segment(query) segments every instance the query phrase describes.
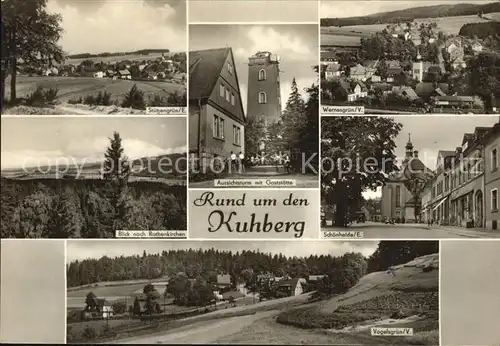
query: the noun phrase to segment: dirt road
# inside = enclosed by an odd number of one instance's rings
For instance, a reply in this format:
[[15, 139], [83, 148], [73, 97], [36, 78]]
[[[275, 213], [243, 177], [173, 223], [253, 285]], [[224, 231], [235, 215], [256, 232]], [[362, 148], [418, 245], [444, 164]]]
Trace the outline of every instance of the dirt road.
[[233, 317], [225, 319], [218, 319], [211, 321], [200, 322], [176, 329], [172, 331], [167, 331], [163, 334], [145, 336], [138, 338], [123, 339], [112, 343], [119, 344], [186, 344], [209, 343], [214, 343], [218, 340], [236, 333], [251, 325], [258, 320], [278, 314], [280, 311], [268, 311], [252, 315]]

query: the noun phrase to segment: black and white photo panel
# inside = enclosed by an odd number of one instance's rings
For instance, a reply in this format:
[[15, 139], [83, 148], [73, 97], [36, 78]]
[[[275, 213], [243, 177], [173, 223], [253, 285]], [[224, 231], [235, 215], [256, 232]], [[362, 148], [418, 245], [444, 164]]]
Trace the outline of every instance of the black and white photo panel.
[[1, 238], [89, 238], [140, 237], [166, 237], [171, 238], [186, 237], [187, 148], [186, 143], [187, 124], [186, 117], [33, 117], [2, 117], [1, 124], [2, 156], [1, 160], [2, 218]]
[[492, 116], [465, 115], [458, 117], [428, 115], [424, 116], [323, 116], [321, 123], [321, 199], [321, 232], [323, 238], [416, 239], [475, 238], [500, 238], [498, 209], [500, 182], [499, 157], [500, 139], [500, 118]]
[[194, 188], [226, 188], [230, 187], [259, 188], [318, 188], [319, 139], [318, 56], [318, 24], [258, 24], [254, 25], [222, 24], [189, 26], [189, 63], [190, 67], [189, 84], [189, 152], [190, 170], [189, 187]]
[[2, 114], [73, 115], [119, 114], [186, 115], [187, 52], [186, 0], [94, 0], [90, 1], [72, 0], [50, 0], [21, 2], [14, 0], [2, 0], [2, 56], [9, 56], [2, 64]]
[[104, 343], [139, 344], [267, 344], [378, 345], [439, 344], [439, 243], [435, 241], [382, 242], [376, 241], [207, 241], [152, 241], [94, 240], [82, 241], [68, 240], [67, 255], [67, 342], [77, 344]]
[[437, 1], [347, 1], [321, 0], [320, 8], [321, 52], [321, 114], [337, 115], [350, 114], [425, 114], [429, 113], [450, 114], [498, 114], [500, 95], [499, 87], [500, 75], [498, 64], [500, 57], [499, 21], [500, 17], [500, 4], [496, 1], [474, 1], [467, 7], [457, 0]]

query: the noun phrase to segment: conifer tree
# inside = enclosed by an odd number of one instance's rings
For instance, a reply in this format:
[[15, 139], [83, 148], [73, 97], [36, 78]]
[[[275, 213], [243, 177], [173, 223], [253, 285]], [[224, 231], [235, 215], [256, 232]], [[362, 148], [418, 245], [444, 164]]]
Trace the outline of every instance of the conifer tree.
[[105, 159], [103, 167], [103, 178], [109, 182], [109, 191], [108, 193], [114, 216], [113, 219], [113, 231], [127, 228], [128, 223], [127, 218], [129, 213], [128, 192], [128, 188], [127, 184], [130, 173], [130, 168], [129, 163], [122, 146], [122, 140], [118, 132], [114, 132], [113, 138], [110, 138], [110, 145], [105, 153]]
[[292, 90], [287, 101], [285, 109], [282, 114], [283, 132], [283, 139], [290, 149], [297, 147], [297, 143], [299, 139], [299, 133], [306, 121], [305, 108], [305, 103], [301, 94], [299, 93], [297, 84], [294, 77], [291, 88]]

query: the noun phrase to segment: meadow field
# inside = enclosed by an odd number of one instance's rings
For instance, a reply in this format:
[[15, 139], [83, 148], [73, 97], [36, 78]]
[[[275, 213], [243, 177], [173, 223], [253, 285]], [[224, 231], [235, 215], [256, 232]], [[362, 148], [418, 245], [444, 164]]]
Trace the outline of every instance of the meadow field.
[[149, 283], [153, 284], [160, 294], [163, 294], [167, 283], [165, 282], [143, 282], [140, 279], [139, 282], [134, 284], [128, 283], [122, 285], [102, 286], [85, 288], [77, 290], [67, 290], [67, 298], [76, 298], [85, 297], [88, 293], [93, 292], [96, 296], [100, 298], [111, 297], [124, 297], [128, 296], [131, 297], [142, 293], [144, 286]]
[[[176, 93], [180, 93], [187, 88], [183, 85], [161, 81], [144, 81], [122, 80], [115, 80], [104, 78], [82, 77], [38, 76], [17, 76], [17, 97], [26, 97], [40, 86], [45, 89], [58, 88], [57, 102], [67, 102], [71, 100], [89, 95], [95, 95], [101, 91], [111, 93], [113, 101], [121, 102], [135, 83], [144, 93], [145, 99], [154, 98], [155, 94], [161, 97], [167, 97], [171, 94]], [[6, 98], [10, 98], [10, 89], [6, 87]]]
[[[369, 36], [386, 28], [388, 24], [375, 24], [373, 25], [345, 26], [343, 27], [321, 27], [321, 44], [324, 45], [344, 44], [349, 45], [359, 44], [362, 37]], [[437, 31], [442, 31], [448, 35], [458, 35], [459, 32], [462, 26], [469, 23], [479, 23], [488, 21], [477, 16], [458, 16], [456, 17], [426, 18], [414, 20], [418, 23], [426, 23], [426, 24], [434, 22], [438, 25]], [[485, 17], [495, 20], [500, 20], [500, 12], [486, 14]], [[413, 35], [414, 37], [418, 35], [417, 31], [413, 30]]]

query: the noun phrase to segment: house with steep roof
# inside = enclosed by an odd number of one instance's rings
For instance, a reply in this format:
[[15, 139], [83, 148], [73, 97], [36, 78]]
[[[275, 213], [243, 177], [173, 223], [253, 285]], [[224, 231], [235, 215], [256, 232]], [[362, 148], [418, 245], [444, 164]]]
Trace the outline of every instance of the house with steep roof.
[[231, 286], [231, 276], [228, 274], [219, 275], [221, 274], [217, 275], [217, 287], [221, 289], [226, 288], [230, 288]]
[[228, 158], [231, 152], [244, 152], [244, 137], [245, 115], [241, 99], [240, 87], [232, 49], [228, 47], [224, 48], [194, 51], [189, 52], [189, 149], [191, 158], [199, 158], [203, 161], [217, 157]]
[[446, 96], [450, 86], [446, 83], [437, 83], [425, 82], [421, 82], [416, 85], [415, 90], [416, 94], [424, 100], [427, 101], [432, 97], [437, 96]]
[[90, 316], [95, 316], [97, 314], [99, 318], [103, 318], [105, 319], [113, 317], [114, 311], [112, 303], [105, 299], [99, 298], [92, 296], [92, 305], [87, 305], [84, 310], [84, 317], [86, 314], [90, 314]]
[[411, 87], [407, 86], [394, 86], [390, 92], [395, 93], [406, 98], [411, 101], [415, 101], [420, 98], [419, 97], [416, 93]]
[[306, 279], [302, 278], [292, 278], [294, 279], [282, 280], [275, 283], [276, 290], [279, 292], [283, 292], [285, 294], [283, 295], [291, 296], [295, 296], [303, 294], [305, 286], [307, 283]]
[[128, 69], [118, 70], [117, 75], [122, 79], [131, 79], [131, 73]]
[[350, 69], [350, 77], [357, 80], [364, 81], [367, 79], [366, 70], [366, 69], [363, 65], [359, 64], [358, 64]]

